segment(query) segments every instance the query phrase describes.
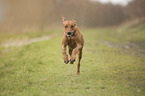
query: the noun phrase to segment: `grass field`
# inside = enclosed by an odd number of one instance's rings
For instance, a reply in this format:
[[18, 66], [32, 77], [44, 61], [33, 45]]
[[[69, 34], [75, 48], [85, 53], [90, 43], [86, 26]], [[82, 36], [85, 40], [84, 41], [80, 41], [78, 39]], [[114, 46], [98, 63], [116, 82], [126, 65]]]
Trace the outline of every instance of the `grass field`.
[[2, 43], [18, 40], [16, 39], [22, 40], [26, 38], [30, 38], [28, 40], [32, 38], [47, 35], [59, 33], [59, 35], [52, 38], [48, 40], [37, 42], [22, 46], [18, 46], [12, 47], [10, 46], [6, 48], [3, 46], [0, 47], [1, 56], [0, 59], [0, 96], [144, 96], [145, 92], [145, 45], [145, 30], [144, 25], [140, 25], [133, 28], [127, 28], [123, 26], [118, 28], [109, 28], [89, 29], [81, 30], [84, 36], [85, 42], [83, 53], [83, 58], [81, 64], [81, 74], [76, 76], [76, 61], [74, 65], [68, 64], [64, 64], [63, 62], [61, 50], [61, 42], [62, 38], [63, 30], [52, 30], [54, 31], [40, 33], [40, 32], [33, 33], [11, 34], [4, 34], [0, 35], [0, 42]]

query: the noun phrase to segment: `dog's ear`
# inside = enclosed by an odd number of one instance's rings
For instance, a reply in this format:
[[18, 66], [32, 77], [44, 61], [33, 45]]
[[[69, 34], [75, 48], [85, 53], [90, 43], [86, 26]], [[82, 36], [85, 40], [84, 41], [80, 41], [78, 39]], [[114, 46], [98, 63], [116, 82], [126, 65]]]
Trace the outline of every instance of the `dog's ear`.
[[65, 17], [63, 16], [61, 16], [63, 23], [66, 21]]
[[70, 21], [73, 21], [75, 24], [77, 21], [73, 19]]
[[73, 19], [71, 20], [76, 26], [76, 23], [77, 21]]

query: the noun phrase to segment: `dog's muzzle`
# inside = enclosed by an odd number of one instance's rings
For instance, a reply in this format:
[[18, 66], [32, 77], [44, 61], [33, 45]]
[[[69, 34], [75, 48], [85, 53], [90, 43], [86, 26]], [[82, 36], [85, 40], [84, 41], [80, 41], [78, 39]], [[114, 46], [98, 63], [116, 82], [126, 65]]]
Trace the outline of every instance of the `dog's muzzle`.
[[73, 32], [69, 31], [67, 31], [66, 35], [68, 36], [66, 37], [71, 37], [73, 34]]

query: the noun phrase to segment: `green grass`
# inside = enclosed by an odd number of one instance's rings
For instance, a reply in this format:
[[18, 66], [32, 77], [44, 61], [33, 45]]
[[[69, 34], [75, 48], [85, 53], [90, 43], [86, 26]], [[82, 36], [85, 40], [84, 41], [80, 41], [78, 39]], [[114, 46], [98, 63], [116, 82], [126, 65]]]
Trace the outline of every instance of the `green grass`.
[[[115, 47], [111, 47], [103, 43], [103, 41], [114, 42], [117, 44], [124, 42], [131, 42], [135, 41], [135, 37], [137, 41], [143, 41], [145, 38], [137, 39], [139, 35], [142, 36], [143, 32], [136, 33], [137, 37], [131, 36], [131, 39], [128, 40], [124, 35], [128, 36], [130, 34], [124, 33], [127, 31], [133, 32], [132, 29], [126, 29], [122, 31], [117, 31], [121, 29], [105, 28], [107, 29], [93, 29], [81, 30], [84, 36], [85, 42], [85, 46], [83, 52], [83, 58], [81, 64], [81, 74], [76, 76], [76, 63], [72, 65], [70, 64], [63, 64], [62, 56], [61, 51], [61, 46], [62, 34], [49, 40], [45, 41], [38, 42], [23, 46], [19, 47], [15, 47], [11, 50], [4, 54], [0, 59], [0, 95], [3, 96], [144, 96], [145, 92], [145, 68], [144, 61], [145, 63], [145, 58], [134, 55], [127, 54], [124, 50]], [[138, 26], [136, 30], [140, 28], [138, 28]], [[54, 33], [58, 31], [54, 31]]]

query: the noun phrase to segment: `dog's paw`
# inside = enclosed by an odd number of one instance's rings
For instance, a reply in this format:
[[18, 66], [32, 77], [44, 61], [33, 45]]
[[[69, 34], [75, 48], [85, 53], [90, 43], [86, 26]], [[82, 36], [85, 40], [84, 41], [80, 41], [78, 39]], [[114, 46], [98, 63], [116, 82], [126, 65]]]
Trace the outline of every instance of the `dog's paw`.
[[73, 60], [70, 59], [70, 64], [73, 64], [75, 61], [75, 59]]
[[79, 75], [80, 73], [81, 72], [77, 72], [76, 75]]
[[65, 64], [68, 64], [69, 63], [69, 59], [68, 61], [64, 61]]

